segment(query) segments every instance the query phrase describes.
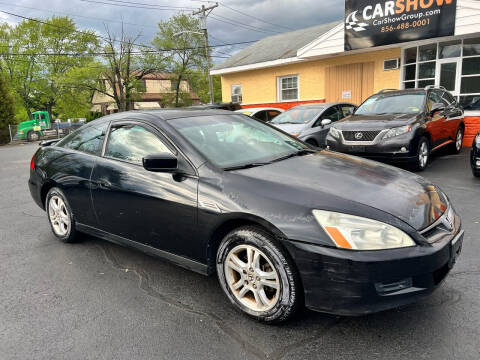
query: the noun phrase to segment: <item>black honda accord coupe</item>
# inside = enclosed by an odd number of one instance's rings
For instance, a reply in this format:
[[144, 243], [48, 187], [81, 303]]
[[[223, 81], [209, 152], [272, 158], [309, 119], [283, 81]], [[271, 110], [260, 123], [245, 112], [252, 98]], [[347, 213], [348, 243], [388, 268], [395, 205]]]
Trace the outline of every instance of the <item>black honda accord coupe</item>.
[[322, 312], [344, 315], [360, 315], [388, 309], [410, 303], [431, 293], [442, 281], [455, 263], [462, 246], [463, 232], [460, 219], [445, 194], [432, 183], [414, 174], [369, 160], [329, 151], [315, 151], [306, 144], [269, 125], [243, 115], [219, 110], [160, 110], [145, 112], [128, 112], [111, 115], [91, 122], [58, 142], [45, 142], [32, 158], [29, 185], [34, 201], [46, 211], [54, 236], [65, 242], [73, 242], [85, 233], [137, 249], [206, 275], [216, 273], [223, 291], [234, 306], [258, 320], [271, 323], [286, 320], [303, 306]]

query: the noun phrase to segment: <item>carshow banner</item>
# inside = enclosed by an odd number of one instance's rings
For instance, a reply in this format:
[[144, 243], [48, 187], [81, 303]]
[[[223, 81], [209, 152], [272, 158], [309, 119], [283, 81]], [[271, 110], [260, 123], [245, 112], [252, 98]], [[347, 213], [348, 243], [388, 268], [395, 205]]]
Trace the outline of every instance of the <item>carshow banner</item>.
[[387, 1], [371, 0], [345, 0], [345, 50], [347, 51], [424, 39], [454, 35], [456, 12], [456, 0], [391, 0]]

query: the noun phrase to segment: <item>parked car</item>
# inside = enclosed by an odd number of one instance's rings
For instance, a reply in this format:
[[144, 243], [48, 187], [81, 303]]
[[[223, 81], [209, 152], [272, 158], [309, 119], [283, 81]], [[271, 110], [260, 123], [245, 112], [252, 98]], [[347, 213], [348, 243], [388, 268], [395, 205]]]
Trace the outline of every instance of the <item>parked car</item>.
[[332, 124], [342, 119], [351, 114], [356, 109], [355, 105], [347, 103], [319, 103], [315, 104], [302, 105], [294, 107], [275, 118], [271, 123], [278, 128], [288, 133], [297, 137], [301, 140], [315, 147], [324, 146], [326, 137]]
[[259, 107], [255, 108], [248, 108], [244, 109], [236, 110], [237, 113], [241, 113], [248, 116], [252, 117], [265, 122], [269, 122], [279, 115], [284, 112], [284, 110], [279, 108]]
[[262, 122], [243, 115], [224, 111], [159, 110], [146, 112], [123, 112], [95, 120], [55, 144], [47, 143], [31, 159], [29, 186], [34, 201], [45, 210], [54, 235], [65, 243], [77, 240], [80, 232], [132, 247], [206, 275], [216, 273], [223, 291], [235, 307], [258, 320], [271, 323], [286, 320], [304, 305], [313, 310], [342, 315], [361, 315], [392, 308], [416, 301], [435, 290], [454, 265], [462, 246], [463, 232], [460, 220], [447, 196], [431, 182], [406, 171], [379, 163], [326, 150], [318, 152], [299, 140]]
[[472, 146], [471, 155], [471, 164], [473, 175], [476, 177], [480, 177], [480, 133], [479, 131], [474, 139]]
[[241, 108], [240, 104], [231, 102], [229, 103], [216, 103], [212, 104], [194, 105], [189, 107], [189, 109], [194, 110], [213, 110], [211, 109], [224, 110], [235, 111], [241, 109]]
[[355, 110], [354, 114], [338, 122], [331, 128], [327, 138], [327, 144], [330, 149], [382, 161], [401, 162], [407, 163], [413, 170], [421, 171], [426, 168], [432, 152], [447, 146], [455, 153], [461, 152], [465, 127], [463, 110], [450, 93], [443, 88], [428, 87], [424, 89], [392, 90], [384, 90], [370, 97]]

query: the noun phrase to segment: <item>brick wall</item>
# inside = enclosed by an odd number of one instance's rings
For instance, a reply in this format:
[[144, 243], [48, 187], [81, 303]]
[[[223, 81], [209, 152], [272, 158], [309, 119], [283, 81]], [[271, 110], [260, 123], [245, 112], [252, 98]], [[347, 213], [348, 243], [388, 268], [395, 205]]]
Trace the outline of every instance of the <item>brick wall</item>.
[[466, 126], [464, 139], [463, 146], [467, 147], [471, 147], [475, 136], [480, 130], [480, 112], [474, 112], [470, 113], [466, 112], [464, 121]]
[[282, 109], [287, 110], [293, 107], [304, 104], [317, 103], [323, 103], [325, 102], [324, 98], [319, 100], [298, 101], [286, 102], [268, 103], [254, 104], [242, 105], [242, 108], [246, 108], [265, 107], [269, 107], [278, 108]]

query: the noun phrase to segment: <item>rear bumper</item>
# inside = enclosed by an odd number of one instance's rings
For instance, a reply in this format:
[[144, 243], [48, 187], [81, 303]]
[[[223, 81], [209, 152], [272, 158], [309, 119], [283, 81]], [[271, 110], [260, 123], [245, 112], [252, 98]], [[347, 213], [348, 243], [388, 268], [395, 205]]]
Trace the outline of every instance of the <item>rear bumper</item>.
[[409, 248], [377, 251], [363, 251], [358, 252], [325, 247], [289, 241], [287, 246], [295, 260], [304, 286], [305, 300], [306, 307], [312, 310], [340, 315], [355, 316], [377, 312], [402, 306], [416, 301], [432, 293], [440, 284], [453, 266], [462, 248], [463, 236], [461, 229], [456, 235], [429, 246], [417, 246]]
[[43, 209], [44, 209], [44, 205], [41, 198], [41, 187], [37, 181], [34, 181], [34, 178], [37, 176], [33, 170], [29, 170], [31, 171], [30, 178], [28, 181], [28, 185], [30, 193], [33, 199], [37, 205]]

